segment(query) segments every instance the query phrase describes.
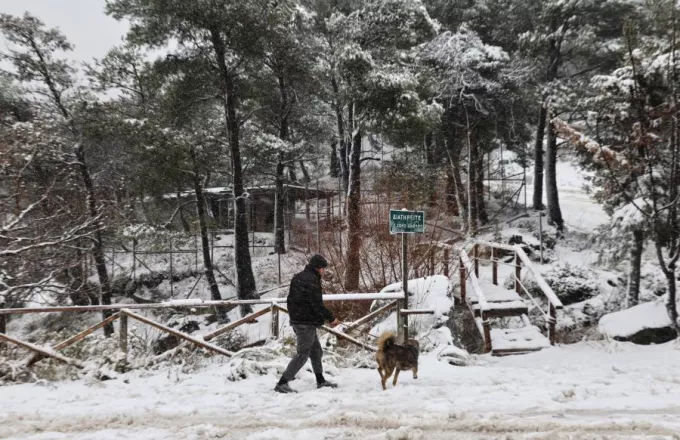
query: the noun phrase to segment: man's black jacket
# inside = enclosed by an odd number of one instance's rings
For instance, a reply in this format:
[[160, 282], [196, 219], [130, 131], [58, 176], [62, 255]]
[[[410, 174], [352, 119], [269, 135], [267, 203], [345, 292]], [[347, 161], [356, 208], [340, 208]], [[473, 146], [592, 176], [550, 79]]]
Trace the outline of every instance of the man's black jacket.
[[322, 296], [321, 278], [317, 271], [308, 265], [304, 270], [293, 277], [287, 299], [287, 305], [291, 324], [298, 324], [320, 326], [324, 324], [324, 321], [332, 322], [334, 318], [333, 314], [323, 305]]

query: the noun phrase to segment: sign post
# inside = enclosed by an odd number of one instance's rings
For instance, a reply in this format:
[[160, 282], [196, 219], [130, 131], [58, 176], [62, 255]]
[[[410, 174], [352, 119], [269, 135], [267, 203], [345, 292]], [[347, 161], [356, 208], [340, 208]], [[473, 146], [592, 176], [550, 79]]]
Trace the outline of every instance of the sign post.
[[390, 210], [390, 234], [400, 234], [402, 242], [402, 289], [404, 293], [404, 300], [399, 301], [397, 309], [397, 329], [399, 342], [402, 342], [408, 338], [408, 316], [401, 313], [401, 309], [408, 310], [408, 241], [407, 234], [420, 233], [424, 233], [424, 211], [409, 211], [405, 210]]

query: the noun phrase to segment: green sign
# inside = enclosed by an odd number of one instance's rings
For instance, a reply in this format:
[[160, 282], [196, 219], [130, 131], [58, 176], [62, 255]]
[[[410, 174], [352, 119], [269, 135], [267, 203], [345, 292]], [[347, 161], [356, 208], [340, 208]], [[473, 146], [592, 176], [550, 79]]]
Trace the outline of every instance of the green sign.
[[390, 234], [405, 233], [424, 233], [425, 221], [424, 211], [390, 210]]

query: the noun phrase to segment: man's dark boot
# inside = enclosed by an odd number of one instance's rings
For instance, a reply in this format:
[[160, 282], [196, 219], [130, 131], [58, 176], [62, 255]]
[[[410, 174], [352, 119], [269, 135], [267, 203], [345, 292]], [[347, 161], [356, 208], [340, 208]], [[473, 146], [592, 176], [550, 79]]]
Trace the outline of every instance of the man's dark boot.
[[298, 393], [289, 386], [288, 382], [283, 379], [281, 379], [277, 384], [274, 389], [277, 392], [285, 394], [292, 393]]
[[322, 381], [324, 382], [317, 382], [317, 388], [322, 388], [326, 387], [331, 388], [336, 388], [338, 387], [336, 383], [331, 382], [327, 381]]
[[326, 387], [331, 388], [337, 388], [337, 384], [327, 381], [322, 374], [320, 374], [316, 376], [317, 382], [317, 389]]

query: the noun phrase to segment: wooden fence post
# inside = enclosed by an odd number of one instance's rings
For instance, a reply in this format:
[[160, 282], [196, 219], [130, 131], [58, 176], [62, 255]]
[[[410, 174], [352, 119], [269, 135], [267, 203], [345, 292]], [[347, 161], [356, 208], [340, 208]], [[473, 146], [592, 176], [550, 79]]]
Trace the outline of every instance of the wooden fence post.
[[521, 260], [519, 256], [516, 251], [515, 256], [515, 289], [516, 293], [521, 294], [522, 294], [522, 288], [520, 280], [521, 280]]
[[490, 332], [490, 322], [486, 314], [486, 312], [482, 311], [481, 314], [483, 328], [485, 348], [483, 352], [488, 353], [492, 351], [492, 346]]
[[274, 339], [278, 339], [279, 337], [279, 310], [275, 303], [271, 303], [271, 315], [272, 313], [271, 322], [271, 328], [272, 338]]
[[494, 247], [492, 247], [492, 281], [494, 285], [498, 285], [498, 261], [497, 263], [498, 255], [498, 249]]
[[128, 317], [125, 312], [121, 311], [120, 313], [119, 334], [119, 347], [120, 351], [124, 353], [126, 363], [127, 362], [128, 348]]
[[479, 262], [478, 258], [479, 254], [478, 245], [474, 243], [473, 247], [473, 251], [474, 269], [475, 275], [478, 279], [479, 277]]
[[549, 339], [551, 345], [555, 345], [556, 339], [556, 319], [557, 321], [556, 308], [552, 302], [550, 302], [550, 306], [549, 329]]

